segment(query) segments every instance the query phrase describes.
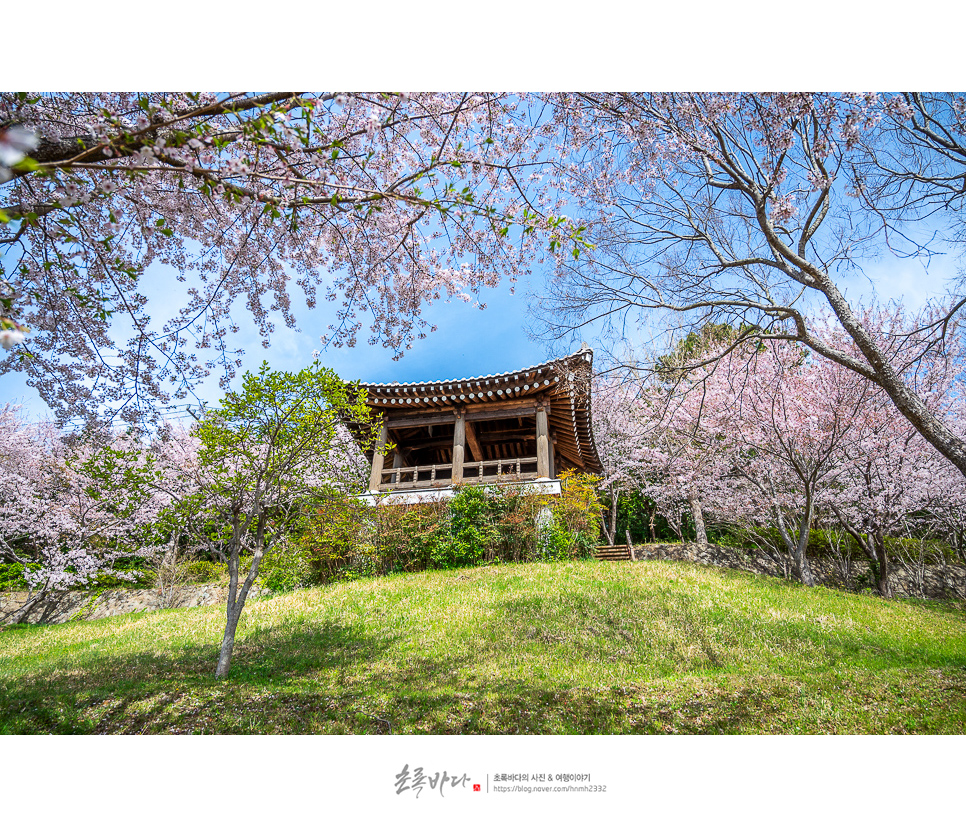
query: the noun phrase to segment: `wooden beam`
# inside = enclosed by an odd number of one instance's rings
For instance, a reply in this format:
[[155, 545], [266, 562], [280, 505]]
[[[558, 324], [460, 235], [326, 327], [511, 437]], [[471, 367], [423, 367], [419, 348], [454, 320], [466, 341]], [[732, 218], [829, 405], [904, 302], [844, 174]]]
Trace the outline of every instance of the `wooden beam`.
[[428, 413], [423, 416], [393, 417], [386, 416], [385, 424], [391, 428], [402, 428], [411, 427], [416, 428], [425, 426], [455, 423], [457, 418], [451, 409], [449, 414], [442, 414]]
[[406, 444], [404, 448], [408, 451], [432, 450], [451, 448], [452, 444], [452, 439], [446, 438], [415, 444]]
[[524, 442], [531, 441], [536, 439], [536, 435], [535, 431], [529, 431], [525, 429], [506, 430], [482, 432], [478, 432], [477, 436], [482, 444], [486, 445], [513, 441]]
[[[465, 408], [467, 420], [476, 420], [499, 419], [506, 417], [532, 416], [537, 406], [536, 397], [509, 399], [508, 401], [477, 401], [468, 399], [460, 400], [454, 399], [450, 402], [439, 407], [396, 409], [375, 408], [382, 414], [387, 425], [391, 427], [415, 427], [451, 423], [456, 421], [455, 408]], [[552, 413], [549, 405], [546, 413]]]
[[474, 428], [471, 422], [466, 422], [465, 427], [466, 439], [476, 461], [482, 461], [486, 459], [483, 453]]
[[490, 407], [479, 407], [469, 406], [465, 417], [469, 421], [492, 420], [514, 417], [533, 416], [536, 408], [535, 400], [528, 404], [519, 407], [501, 408], [497, 409]]
[[453, 415], [455, 403], [447, 402], [445, 403], [438, 403], [422, 407], [410, 405], [401, 407], [395, 406], [384, 406], [381, 404], [371, 407], [385, 414], [387, 418], [406, 418], [424, 416]]

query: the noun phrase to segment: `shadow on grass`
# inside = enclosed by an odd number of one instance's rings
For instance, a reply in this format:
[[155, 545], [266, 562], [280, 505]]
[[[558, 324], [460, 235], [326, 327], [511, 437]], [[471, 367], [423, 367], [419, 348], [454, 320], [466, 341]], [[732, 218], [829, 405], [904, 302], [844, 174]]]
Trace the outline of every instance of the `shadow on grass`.
[[[557, 598], [537, 594], [500, 601], [461, 635], [437, 624], [443, 638], [418, 649], [396, 649], [402, 634], [374, 633], [382, 624], [350, 626], [336, 619], [292, 618], [277, 626], [246, 630], [236, 649], [228, 682], [213, 679], [218, 646], [161, 646], [155, 651], [117, 649], [81, 659], [40, 661], [23, 679], [0, 678], [0, 731], [8, 733], [290, 733], [573, 734], [789, 732], [882, 732], [899, 725], [912, 732], [963, 732], [966, 726], [966, 658], [962, 641], [945, 648], [939, 638], [920, 643], [863, 628], [850, 630], [820, 617], [767, 622], [756, 615], [701, 608], [691, 594], [665, 590], [653, 593], [623, 587]], [[744, 666], [729, 650], [730, 642], [749, 644], [759, 639], [769, 648]], [[607, 685], [575, 685], [581, 676]]]
[[353, 710], [378, 714], [394, 732], [425, 734], [552, 735], [829, 733], [905, 732], [962, 733], [966, 728], [966, 674], [952, 669], [945, 672], [894, 670], [884, 673], [858, 672], [844, 678], [833, 673], [797, 678], [778, 674], [700, 676], [590, 688], [506, 677], [468, 680], [464, 670], [471, 668], [475, 658], [469, 655], [411, 663], [404, 678], [399, 671], [368, 676], [366, 690], [381, 693], [379, 698], [357, 694], [339, 701], [339, 729], [333, 731], [330, 714], [318, 714], [307, 721], [311, 732], [373, 733], [371, 722], [353, 716]]
[[[105, 653], [67, 666], [53, 662], [44, 664], [38, 671], [20, 679], [0, 679], [0, 733], [23, 733], [88, 734], [102, 732], [168, 732], [163, 718], [177, 702], [179, 715], [193, 712], [243, 711], [247, 695], [271, 689], [300, 676], [334, 672], [336, 680], [345, 679], [348, 671], [381, 655], [392, 645], [393, 638], [375, 638], [332, 619], [307, 625], [303, 621], [279, 627], [248, 630], [235, 648], [229, 680], [220, 682], [213, 677], [219, 646], [161, 647], [156, 651]], [[209, 728], [219, 732], [245, 729], [230, 716], [223, 716]], [[253, 732], [257, 722], [252, 721], [248, 729]]]
[[[878, 631], [840, 615], [826, 615], [817, 610], [773, 620], [754, 611], [743, 613], [726, 607], [708, 608], [700, 605], [692, 593], [663, 589], [653, 597], [644, 592], [615, 604], [608, 596], [577, 594], [556, 600], [535, 594], [496, 604], [488, 627], [491, 640], [500, 637], [519, 647], [559, 646], [561, 653], [591, 661], [599, 658], [639, 667], [645, 677], [711, 674], [720, 671], [743, 672], [822, 672], [842, 665], [871, 670], [916, 667], [966, 667], [966, 640], [945, 640], [938, 637], [903, 632], [898, 621], [895, 631]], [[927, 607], [948, 614], [947, 608]]]

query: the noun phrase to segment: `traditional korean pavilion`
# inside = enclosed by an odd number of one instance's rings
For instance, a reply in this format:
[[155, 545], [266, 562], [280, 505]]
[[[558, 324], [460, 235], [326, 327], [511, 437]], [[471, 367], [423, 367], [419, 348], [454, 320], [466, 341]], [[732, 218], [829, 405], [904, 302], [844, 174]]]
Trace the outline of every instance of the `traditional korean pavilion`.
[[590, 390], [592, 352], [585, 344], [576, 354], [524, 369], [476, 378], [398, 384], [362, 383], [370, 409], [382, 420], [378, 449], [393, 444], [387, 455], [368, 453], [372, 464], [368, 498], [373, 503], [389, 500], [407, 503], [450, 496], [454, 483], [511, 484], [529, 483], [539, 491], [552, 494], [560, 491], [559, 473], [569, 469], [592, 473], [602, 472], [591, 429]]

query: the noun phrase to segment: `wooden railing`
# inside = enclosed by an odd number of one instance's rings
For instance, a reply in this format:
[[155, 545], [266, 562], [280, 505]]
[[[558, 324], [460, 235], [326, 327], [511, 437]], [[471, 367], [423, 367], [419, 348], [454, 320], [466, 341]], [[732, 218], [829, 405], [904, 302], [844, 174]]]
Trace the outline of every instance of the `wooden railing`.
[[451, 484], [452, 464], [435, 464], [425, 466], [386, 468], [382, 470], [382, 481], [378, 487], [382, 490], [428, 488], [439, 485]]
[[[490, 483], [532, 480], [538, 477], [536, 456], [503, 460], [472, 462], [465, 462], [463, 466], [463, 483]], [[383, 469], [381, 482], [379, 486], [380, 491], [428, 488], [452, 485], [452, 464], [434, 464], [421, 466], [390, 468]]]

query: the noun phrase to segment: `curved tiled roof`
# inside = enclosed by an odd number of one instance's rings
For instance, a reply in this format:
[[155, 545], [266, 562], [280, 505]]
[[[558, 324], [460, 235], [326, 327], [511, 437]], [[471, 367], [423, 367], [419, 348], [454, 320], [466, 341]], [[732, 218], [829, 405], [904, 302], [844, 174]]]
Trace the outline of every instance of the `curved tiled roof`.
[[371, 408], [390, 417], [395, 412], [431, 411], [444, 412], [452, 408], [486, 404], [498, 408], [501, 401], [511, 407], [514, 400], [536, 397], [550, 402], [549, 423], [557, 438], [556, 445], [573, 462], [580, 461], [585, 471], [600, 472], [601, 466], [594, 441], [591, 422], [590, 387], [593, 352], [584, 345], [577, 353], [526, 368], [489, 375], [459, 379], [401, 383], [356, 383], [367, 391], [367, 402]]

